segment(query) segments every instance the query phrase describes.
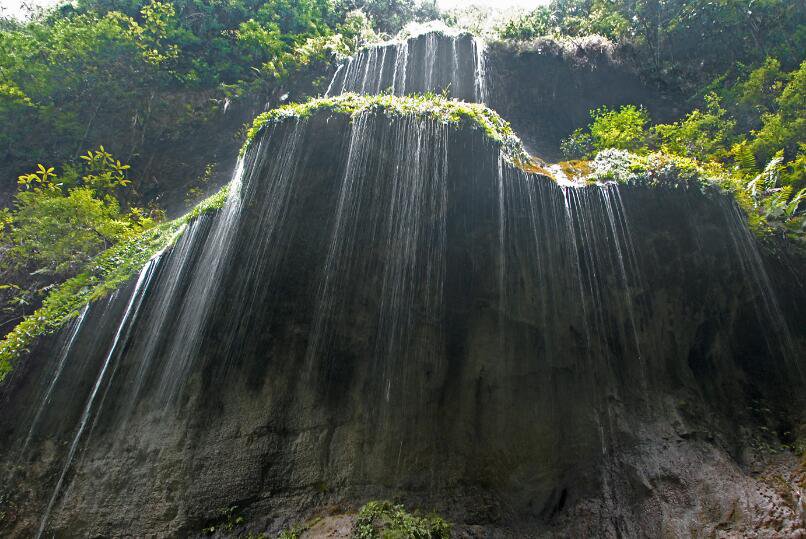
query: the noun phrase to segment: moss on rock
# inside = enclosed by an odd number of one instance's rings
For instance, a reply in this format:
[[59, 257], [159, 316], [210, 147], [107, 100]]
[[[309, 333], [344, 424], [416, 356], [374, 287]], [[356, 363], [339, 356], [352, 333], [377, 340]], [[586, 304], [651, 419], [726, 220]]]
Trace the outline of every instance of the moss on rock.
[[748, 193], [745, 185], [717, 163], [703, 163], [694, 159], [662, 152], [653, 152], [642, 154], [616, 149], [607, 149], [599, 152], [592, 160], [571, 161], [559, 163], [556, 167], [571, 180], [580, 184], [593, 184], [611, 182], [626, 185], [680, 189], [697, 189], [705, 195], [724, 195], [732, 197], [747, 216], [750, 228], [758, 237], [762, 239], [781, 232], [782, 227], [768, 220], [761, 214]]
[[21, 321], [0, 343], [0, 382], [11, 372], [14, 362], [27, 352], [35, 339], [41, 336], [54, 333], [79, 314], [84, 306], [109, 294], [137, 275], [151, 258], [174, 243], [183, 233], [189, 223], [201, 215], [222, 208], [228, 194], [228, 185], [217, 193], [203, 201], [187, 214], [174, 220], [160, 224], [108, 249], [93, 259], [82, 272], [53, 289], [44, 300], [41, 307]]
[[354, 117], [361, 114], [378, 113], [393, 118], [408, 116], [418, 116], [457, 127], [464, 126], [481, 129], [488, 138], [502, 147], [506, 156], [515, 163], [527, 163], [532, 161], [510, 124], [495, 112], [482, 104], [459, 101], [433, 94], [399, 96], [391, 95], [363, 95], [348, 93], [337, 96], [315, 98], [303, 103], [288, 104], [261, 114], [257, 116], [247, 134], [247, 139], [242, 149], [242, 154], [246, 152], [254, 139], [267, 125], [291, 119], [306, 119], [316, 112], [323, 111]]

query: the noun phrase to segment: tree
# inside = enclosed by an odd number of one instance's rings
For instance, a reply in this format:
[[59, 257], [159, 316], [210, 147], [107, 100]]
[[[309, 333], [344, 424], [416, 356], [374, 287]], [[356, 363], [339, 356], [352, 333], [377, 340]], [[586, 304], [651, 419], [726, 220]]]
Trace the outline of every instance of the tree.
[[785, 77], [786, 83], [779, 95], [774, 98], [774, 103], [768, 112], [764, 112], [761, 116], [762, 127], [757, 131], [753, 132], [754, 139], [751, 144], [758, 161], [769, 161], [777, 150], [783, 148], [786, 157], [793, 158], [798, 151], [802, 151], [801, 145], [806, 138], [806, 60], [799, 68]]
[[395, 35], [405, 26], [412, 21], [425, 21], [440, 18], [440, 13], [435, 0], [425, 0], [418, 2], [414, 0], [346, 0], [343, 5], [349, 11], [359, 9], [367, 15], [376, 29], [386, 34]]

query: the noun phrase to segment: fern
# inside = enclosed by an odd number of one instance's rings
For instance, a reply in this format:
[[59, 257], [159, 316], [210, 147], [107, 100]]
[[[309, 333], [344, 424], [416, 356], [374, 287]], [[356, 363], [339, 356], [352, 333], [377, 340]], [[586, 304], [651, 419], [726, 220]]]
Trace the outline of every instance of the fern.
[[733, 146], [732, 151], [734, 157], [734, 161], [739, 172], [745, 175], [750, 175], [756, 173], [757, 167], [755, 156], [747, 141], [746, 140]]
[[768, 162], [763, 171], [747, 184], [746, 189], [753, 198], [757, 206], [763, 196], [768, 195], [776, 189], [783, 169], [783, 163], [784, 157], [782, 149]]
[[793, 217], [796, 213], [801, 202], [801, 201], [806, 200], [806, 188], [804, 188], [794, 195], [794, 196], [789, 202], [786, 208], [785, 212], [787, 217]]

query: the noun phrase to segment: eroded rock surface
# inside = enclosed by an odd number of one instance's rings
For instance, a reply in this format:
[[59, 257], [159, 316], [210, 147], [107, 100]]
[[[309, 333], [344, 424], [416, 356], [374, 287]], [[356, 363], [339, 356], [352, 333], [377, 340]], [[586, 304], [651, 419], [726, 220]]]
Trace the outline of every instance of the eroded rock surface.
[[[804, 298], [791, 260], [762, 256], [731, 200], [695, 189], [601, 186], [562, 188], [548, 179], [514, 168], [482, 133], [417, 118], [364, 114], [355, 119], [320, 112], [305, 121], [290, 120], [269, 127], [250, 148], [238, 196], [216, 215], [198, 219], [173, 249], [151, 264], [136, 282], [92, 306], [70, 340], [74, 327], [41, 342], [4, 385], [0, 443], [5, 484], [2, 534], [24, 538], [42, 529], [60, 536], [194, 536], [225, 518], [221, 510], [234, 506], [244, 522], [232, 529], [275, 532], [339, 506], [345, 515], [370, 498], [391, 498], [444, 514], [464, 537], [585, 536], [796, 535], [802, 532], [802, 470], [783, 444], [794, 444], [803, 419]], [[66, 366], [53, 384], [60, 360]]]

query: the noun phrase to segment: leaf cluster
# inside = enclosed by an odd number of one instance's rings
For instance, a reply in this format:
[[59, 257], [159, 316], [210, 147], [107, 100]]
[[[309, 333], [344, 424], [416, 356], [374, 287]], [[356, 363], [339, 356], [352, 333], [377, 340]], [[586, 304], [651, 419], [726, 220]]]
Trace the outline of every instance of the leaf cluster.
[[57, 331], [67, 322], [76, 317], [87, 304], [109, 294], [134, 277], [150, 259], [173, 244], [184, 232], [191, 221], [204, 214], [216, 211], [222, 207], [228, 195], [228, 186], [224, 186], [219, 192], [197, 205], [191, 212], [175, 220], [161, 223], [132, 235], [106, 250], [85, 264], [80, 272], [63, 283], [49, 288], [41, 307], [23, 319], [0, 343], [0, 383], [11, 370], [15, 361], [28, 350], [37, 337]]
[[390, 539], [394, 538], [419, 539], [449, 539], [452, 525], [440, 517], [434, 514], [422, 516], [415, 514], [408, 513], [402, 505], [395, 505], [388, 501], [370, 501], [361, 508], [353, 528], [352, 537], [356, 539]]
[[800, 1], [780, 0], [551, 0], [548, 4], [525, 13], [516, 13], [498, 27], [498, 36], [505, 40], [524, 41], [546, 36], [574, 39], [591, 35], [605, 36], [635, 56], [645, 75], [686, 89], [686, 93], [693, 92], [724, 74], [731, 78], [741, 74], [740, 66], [760, 65], [768, 57], [778, 58], [789, 70], [801, 63], [806, 45], [806, 6]]
[[132, 208], [126, 213], [123, 192], [131, 182], [125, 175], [130, 166], [121, 163], [102, 147], [81, 156], [81, 165], [65, 167], [59, 174], [56, 169], [39, 164], [33, 172], [21, 175], [18, 180], [19, 188], [14, 200], [14, 208], [5, 211], [4, 241], [6, 255], [0, 264], [0, 269], [26, 270], [38, 274], [47, 274], [56, 277], [67, 274], [86, 262], [101, 250], [111, 246], [132, 234], [154, 226], [154, 219], [139, 208]]

